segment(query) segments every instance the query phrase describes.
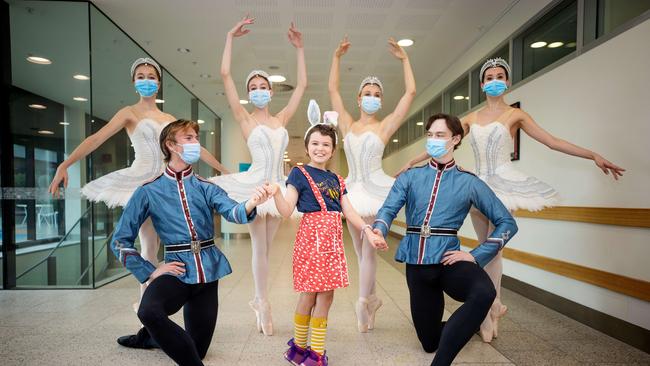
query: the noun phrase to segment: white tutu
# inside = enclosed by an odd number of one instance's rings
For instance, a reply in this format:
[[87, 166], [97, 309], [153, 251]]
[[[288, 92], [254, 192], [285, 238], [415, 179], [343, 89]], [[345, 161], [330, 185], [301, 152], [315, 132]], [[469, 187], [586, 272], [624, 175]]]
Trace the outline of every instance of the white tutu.
[[381, 165], [384, 148], [384, 144], [374, 132], [368, 131], [358, 136], [349, 132], [344, 139], [344, 147], [349, 169], [349, 174], [346, 180], [347, 196], [355, 210], [363, 217], [374, 217], [382, 206], [392, 187], [395, 179], [385, 174]]
[[118, 206], [125, 206], [136, 189], [145, 183], [161, 175], [164, 169], [163, 157], [159, 142], [160, 133], [167, 123], [162, 124], [150, 119], [142, 119], [137, 125], [129, 137], [135, 152], [135, 159], [130, 167], [112, 172], [102, 176], [86, 184], [81, 190], [81, 194], [93, 202], [103, 202], [110, 208]]
[[470, 140], [475, 156], [477, 176], [488, 185], [507, 208], [512, 211], [520, 209], [531, 211], [538, 211], [556, 205], [558, 201], [558, 192], [547, 184], [533, 177], [516, 170], [510, 160], [510, 153], [514, 143], [509, 132], [502, 123], [496, 121], [484, 126], [473, 124], [470, 130]]
[[[289, 138], [287, 130], [283, 127], [274, 129], [264, 125], [258, 125], [252, 130], [247, 142], [252, 160], [250, 168], [245, 172], [216, 176], [208, 179], [218, 185], [228, 193], [229, 197], [240, 203], [251, 198], [255, 188], [266, 183], [278, 183], [283, 193], [286, 193], [286, 177], [283, 173], [283, 155], [288, 143]], [[262, 216], [269, 215], [281, 217], [272, 198], [257, 207], [257, 215]], [[292, 216], [297, 216], [297, 210]]]

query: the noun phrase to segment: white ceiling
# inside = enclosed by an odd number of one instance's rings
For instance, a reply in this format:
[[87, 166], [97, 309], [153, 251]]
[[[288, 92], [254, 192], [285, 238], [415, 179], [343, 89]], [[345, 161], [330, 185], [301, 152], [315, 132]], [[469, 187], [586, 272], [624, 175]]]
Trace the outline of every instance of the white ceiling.
[[[277, 72], [287, 77], [287, 84], [296, 85], [295, 51], [285, 37], [290, 22], [294, 21], [304, 37], [309, 85], [301, 107], [288, 127], [291, 136], [302, 136], [306, 127], [306, 108], [309, 98], [317, 99], [323, 111], [329, 108], [327, 81], [332, 53], [343, 36], [347, 34], [352, 44], [350, 51], [342, 58], [341, 91], [350, 113], [357, 116], [356, 93], [360, 80], [367, 75], [377, 75], [385, 85], [384, 111], [391, 111], [404, 89], [401, 63], [386, 50], [387, 37], [414, 39], [416, 45], [407, 48], [415, 74], [418, 90], [422, 90], [436, 79], [518, 0], [233, 0], [94, 0], [95, 4], [216, 113], [222, 116], [230, 115], [218, 73], [226, 32], [247, 13], [256, 18], [249, 35], [235, 40], [232, 73], [241, 96], [245, 98], [243, 84], [250, 69], [278, 66]], [[286, 104], [290, 93], [275, 95], [271, 108], [277, 111]], [[303, 148], [292, 140], [290, 156], [298, 158], [304, 155]], [[178, 53], [177, 48], [189, 48], [191, 53]], [[210, 74], [212, 78], [201, 78], [199, 74]]]

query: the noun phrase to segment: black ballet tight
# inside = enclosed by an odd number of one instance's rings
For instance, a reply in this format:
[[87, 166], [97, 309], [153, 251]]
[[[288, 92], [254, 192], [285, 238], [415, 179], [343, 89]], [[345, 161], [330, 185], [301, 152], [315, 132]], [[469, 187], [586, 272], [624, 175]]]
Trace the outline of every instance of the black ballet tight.
[[[170, 275], [162, 275], [154, 280], [147, 288], [143, 296], [138, 312], [138, 317], [162, 350], [179, 365], [203, 365], [201, 360], [205, 357], [211, 341], [216, 324], [218, 308], [218, 281], [201, 284], [187, 284]], [[169, 319], [169, 316], [179, 311], [184, 306], [184, 316], [185, 330]]]
[[[484, 270], [474, 263], [463, 261], [447, 266], [441, 264], [425, 265], [406, 264], [406, 276], [410, 294], [411, 313], [418, 337], [425, 351], [430, 353], [437, 352], [431, 365], [450, 365], [456, 356], [477, 330], [490, 309], [496, 294], [493, 284]], [[456, 301], [463, 302], [463, 305], [454, 312], [446, 323], [442, 322], [444, 303], [443, 291]]]

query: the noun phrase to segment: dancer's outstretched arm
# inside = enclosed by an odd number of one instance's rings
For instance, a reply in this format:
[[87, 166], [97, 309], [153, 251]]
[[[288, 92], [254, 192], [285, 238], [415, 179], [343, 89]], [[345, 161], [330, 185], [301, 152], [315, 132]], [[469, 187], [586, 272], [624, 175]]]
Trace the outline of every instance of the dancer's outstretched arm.
[[243, 27], [254, 23], [254, 18], [250, 18], [247, 14], [243, 19], [236, 24], [227, 34], [226, 41], [223, 53], [220, 73], [222, 78], [227, 99], [235, 119], [240, 123], [247, 120], [250, 115], [240, 103], [240, 99], [234, 82], [231, 74], [232, 44], [234, 38], [242, 36], [250, 32], [250, 29], [244, 29]]
[[59, 185], [63, 182], [64, 189], [68, 186], [68, 177], [67, 168], [76, 162], [82, 159], [95, 150], [100, 146], [108, 139], [124, 128], [131, 119], [131, 114], [130, 107], [124, 107], [114, 115], [109, 122], [97, 132], [89, 136], [76, 148], [73, 151], [68, 158], [63, 161], [58, 167], [55, 175], [48, 189], [49, 193], [58, 199], [59, 195]]
[[586, 149], [554, 136], [549, 133], [539, 126], [529, 114], [522, 110], [516, 109], [514, 115], [523, 131], [536, 140], [554, 150], [567, 154], [592, 160], [602, 170], [604, 174], [609, 175], [611, 173], [616, 180], [623, 175], [624, 169], [612, 163], [593, 151]]
[[306, 65], [304, 51], [304, 47], [302, 37], [302, 33], [298, 31], [293, 22], [292, 22], [287, 34], [290, 42], [296, 49], [297, 55], [297, 83], [295, 88], [288, 103], [276, 116], [284, 126], [286, 126], [296, 111], [300, 103], [300, 101], [307, 87], [307, 80]]
[[404, 49], [400, 46], [397, 43], [393, 38], [389, 38], [388, 43], [390, 52], [402, 62], [405, 85], [405, 92], [398, 103], [393, 112], [386, 116], [381, 123], [381, 127], [382, 131], [387, 138], [394, 134], [404, 122], [416, 94], [416, 85], [413, 73], [408, 56]]
[[341, 96], [339, 90], [340, 59], [347, 51], [351, 45], [346, 35], [335, 51], [333, 57], [329, 77], [328, 86], [332, 107], [339, 115], [338, 125], [344, 137], [347, 133], [351, 125], [354, 121], [350, 113], [346, 110]]

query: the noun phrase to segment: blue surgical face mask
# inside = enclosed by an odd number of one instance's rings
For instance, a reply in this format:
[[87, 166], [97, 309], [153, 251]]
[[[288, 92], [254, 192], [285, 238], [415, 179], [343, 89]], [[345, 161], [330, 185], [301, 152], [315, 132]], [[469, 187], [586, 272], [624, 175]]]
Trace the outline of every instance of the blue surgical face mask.
[[200, 159], [201, 147], [200, 143], [191, 143], [179, 144], [175, 144], [183, 147], [182, 153], [177, 153], [185, 163], [190, 164], [190, 165], [196, 163]]
[[428, 154], [433, 158], [440, 158], [447, 154], [449, 150], [447, 147], [447, 143], [451, 140], [438, 139], [434, 138], [427, 138], [426, 143], [426, 149]]
[[134, 84], [136, 91], [143, 97], [150, 97], [156, 94], [158, 90], [159, 85], [156, 80], [148, 79], [137, 79]]
[[508, 87], [505, 81], [495, 79], [484, 84], [483, 86], [483, 90], [488, 96], [497, 97], [501, 95], [506, 91]]
[[262, 89], [258, 89], [249, 91], [249, 100], [258, 108], [263, 108], [267, 106], [271, 99], [270, 90]]
[[377, 112], [381, 107], [381, 99], [377, 97], [369, 96], [363, 96], [361, 102], [361, 107], [364, 112], [371, 115]]

